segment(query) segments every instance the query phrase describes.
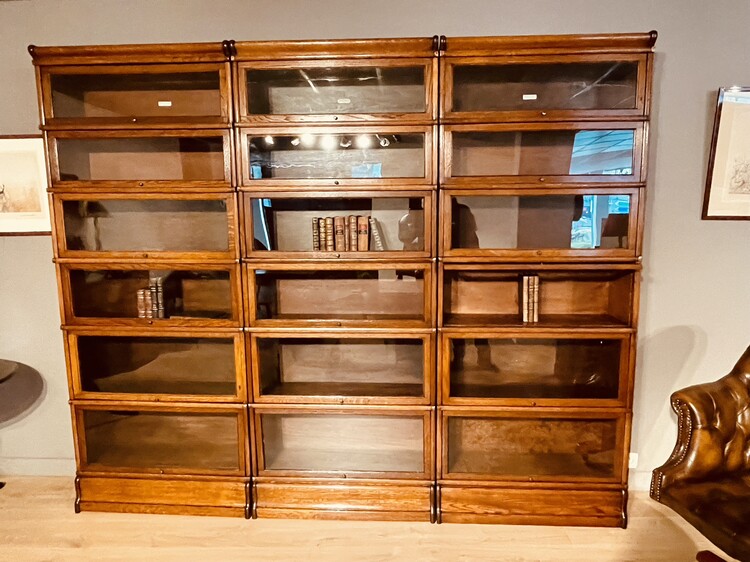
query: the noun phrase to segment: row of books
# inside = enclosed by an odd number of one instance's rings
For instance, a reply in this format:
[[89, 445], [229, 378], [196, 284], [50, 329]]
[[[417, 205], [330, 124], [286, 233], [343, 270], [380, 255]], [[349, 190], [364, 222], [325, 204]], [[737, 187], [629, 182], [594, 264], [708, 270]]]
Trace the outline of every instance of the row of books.
[[164, 289], [163, 278], [158, 277], [149, 279], [149, 287], [144, 289], [139, 289], [136, 294], [137, 300], [137, 312], [138, 318], [166, 318], [164, 302]]
[[386, 249], [377, 219], [370, 216], [349, 215], [347, 216], [321, 217], [312, 217], [312, 251], [330, 251], [345, 252], [382, 251]]
[[521, 281], [521, 294], [520, 311], [523, 323], [534, 323], [539, 321], [539, 277], [536, 275], [523, 275]]

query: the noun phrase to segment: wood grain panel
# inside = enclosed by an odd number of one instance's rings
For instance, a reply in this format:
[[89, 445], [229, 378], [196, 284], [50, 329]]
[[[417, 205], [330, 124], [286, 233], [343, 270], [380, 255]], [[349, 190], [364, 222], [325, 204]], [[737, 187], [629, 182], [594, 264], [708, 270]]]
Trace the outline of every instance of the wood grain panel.
[[231, 480], [183, 479], [140, 478], [116, 477], [109, 478], [82, 476], [79, 482], [82, 502], [128, 504], [142, 504], [166, 506], [244, 508], [246, 500], [245, 483], [242, 479]]
[[562, 494], [560, 490], [499, 488], [485, 487], [457, 487], [446, 485], [440, 488], [440, 504], [441, 520], [444, 522], [570, 525], [625, 526], [626, 495], [620, 490], [566, 490]]

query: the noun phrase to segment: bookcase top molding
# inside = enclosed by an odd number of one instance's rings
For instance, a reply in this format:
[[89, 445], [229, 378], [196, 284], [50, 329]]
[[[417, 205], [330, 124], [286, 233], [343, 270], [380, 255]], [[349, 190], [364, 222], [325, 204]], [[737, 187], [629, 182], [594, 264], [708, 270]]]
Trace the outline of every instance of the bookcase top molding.
[[35, 65], [106, 64], [118, 63], [219, 62], [231, 60], [246, 61], [276, 59], [286, 60], [328, 58], [368, 58], [374, 56], [392, 58], [427, 57], [440, 50], [447, 56], [490, 55], [496, 54], [517, 55], [528, 54], [627, 53], [652, 52], [657, 36], [656, 30], [644, 33], [628, 33], [557, 35], [447, 37], [399, 38], [311, 40], [277, 41], [245, 41], [225, 40], [221, 42], [66, 46], [43, 46], [29, 45], [28, 50]]
[[644, 33], [545, 35], [483, 37], [449, 37], [444, 42], [445, 56], [488, 55], [496, 54], [513, 55], [553, 54], [604, 53], [636, 53], [653, 51], [658, 32], [652, 31]]
[[104, 45], [66, 46], [43, 46], [29, 45], [28, 50], [36, 66], [83, 64], [140, 63], [189, 62], [221, 62], [229, 60], [231, 54], [229, 41], [197, 43]]

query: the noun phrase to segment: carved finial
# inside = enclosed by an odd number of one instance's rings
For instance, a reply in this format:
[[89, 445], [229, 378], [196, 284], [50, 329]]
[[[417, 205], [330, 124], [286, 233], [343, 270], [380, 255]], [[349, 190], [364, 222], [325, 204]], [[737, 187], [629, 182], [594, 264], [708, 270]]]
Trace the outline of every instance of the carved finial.
[[650, 42], [648, 46], [653, 47], [656, 41], [658, 36], [658, 32], [656, 30], [652, 30], [649, 32], [650, 38]]
[[28, 45], [27, 49], [32, 58], [36, 57], [35, 56], [36, 50], [36, 46], [32, 44], [31, 44], [29, 45]]
[[231, 41], [229, 40], [223, 40], [222, 43], [222, 48], [224, 56], [228, 59], [230, 59], [232, 55], [231, 48]]

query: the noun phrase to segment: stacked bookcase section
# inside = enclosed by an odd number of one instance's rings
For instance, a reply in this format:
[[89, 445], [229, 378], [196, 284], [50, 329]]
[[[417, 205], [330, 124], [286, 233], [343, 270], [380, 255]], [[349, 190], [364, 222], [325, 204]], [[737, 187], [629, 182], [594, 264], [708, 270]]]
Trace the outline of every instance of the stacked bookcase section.
[[37, 69], [41, 121], [48, 153], [54, 239], [77, 460], [76, 509], [229, 515], [250, 514], [250, 471], [241, 282], [232, 139], [231, 68], [226, 50], [219, 43], [114, 47], [30, 48]]
[[253, 440], [253, 516], [292, 517], [428, 520], [434, 519], [435, 325], [434, 306], [435, 263], [437, 62], [430, 39], [241, 43], [233, 46], [240, 179], [248, 370], [252, 386], [251, 420]]
[[600, 525], [625, 526], [653, 46], [654, 34], [358, 40], [30, 48], [37, 71], [41, 122], [48, 153], [54, 241], [78, 467], [76, 509], [255, 516]]
[[622, 526], [626, 525], [627, 482], [645, 182], [652, 51], [656, 33], [638, 35], [448, 39], [441, 60], [440, 264], [438, 277], [439, 381], [437, 477], [438, 519], [445, 522], [488, 522]]

